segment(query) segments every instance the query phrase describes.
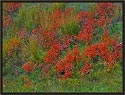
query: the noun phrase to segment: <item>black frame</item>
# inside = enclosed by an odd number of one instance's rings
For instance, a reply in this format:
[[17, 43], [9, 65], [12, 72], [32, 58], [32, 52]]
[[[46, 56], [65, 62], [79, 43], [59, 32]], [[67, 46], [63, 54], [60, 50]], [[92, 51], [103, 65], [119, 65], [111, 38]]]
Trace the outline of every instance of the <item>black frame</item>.
[[[125, 8], [124, 4], [125, 4], [124, 0], [25, 0], [27, 1], [23, 0], [1, 0], [0, 5], [0, 15], [1, 19], [0, 26], [1, 30], [0, 35], [1, 35], [0, 38], [1, 36], [0, 45], [0, 49], [1, 47], [0, 52], [1, 52], [0, 55], [1, 56], [0, 59], [1, 59], [0, 62], [1, 60], [0, 65], [0, 76], [1, 84], [0, 89], [1, 87], [0, 91], [1, 93], [0, 95], [9, 94], [7, 95], [14, 94], [18, 94], [16, 95], [20, 94], [30, 94], [28, 95], [33, 94], [33, 95], [36, 94], [88, 94], [92, 95], [93, 94], [97, 95], [98, 93], [98, 95], [102, 94], [104, 95], [108, 94], [117, 95], [125, 95], [125, 89], [124, 91], [125, 87], [125, 67], [124, 63], [125, 53], [124, 49], [125, 47], [125, 40], [124, 36], [125, 38], [125, 32], [124, 34], [125, 28], [125, 21], [124, 16], [125, 18], [125, 14], [124, 11], [125, 13]], [[92, 2], [90, 3], [97, 2], [113, 2], [122, 3], [122, 6], [123, 10], [122, 8], [123, 20], [123, 31], [122, 40], [123, 38], [122, 42], [123, 42], [122, 44], [123, 48], [122, 46], [123, 50], [123, 69], [122, 67], [123, 73], [123, 77], [122, 75], [123, 79], [123, 91], [120, 93], [109, 93], [105, 92], [107, 93], [102, 92], [104, 93], [100, 92], [102, 93], [98, 92], [99, 93], [95, 92], [96, 93], [92, 92], [86, 93], [79, 92], [81, 93], [56, 93], [58, 92], [53, 93], [55, 92], [51, 93], [53, 92], [47, 93], [49, 92], [43, 93], [45, 92], [37, 93], [36, 92], [34, 93], [29, 92], [31, 93], [25, 93], [27, 92], [23, 93], [23, 92], [19, 93], [15, 93], [3, 92], [2, 83], [2, 72], [3, 74], [2, 69], [3, 71], [2, 66], [2, 41], [3, 43], [2, 34], [2, 4], [6, 2], [23, 2], [28, 3], [32, 2], [35, 3], [46, 2], [50, 3], [55, 2], [73, 2], [71, 3], [75, 2], [73, 3], [82, 2]]]

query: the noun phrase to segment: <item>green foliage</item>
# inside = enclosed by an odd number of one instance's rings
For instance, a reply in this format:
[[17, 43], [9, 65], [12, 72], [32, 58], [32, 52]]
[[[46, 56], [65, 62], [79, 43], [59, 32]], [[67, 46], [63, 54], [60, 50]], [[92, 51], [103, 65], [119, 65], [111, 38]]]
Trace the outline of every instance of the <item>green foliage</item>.
[[123, 33], [121, 32], [123, 31], [122, 26], [122, 22], [118, 22], [116, 23], [111, 25], [110, 32], [113, 36], [115, 34], [120, 38], [121, 38]]
[[64, 35], [67, 34], [78, 34], [78, 33], [80, 30], [79, 22], [77, 21], [69, 20], [67, 23], [62, 25], [61, 27], [61, 31]]
[[[115, 71], [115, 75], [112, 76], [112, 73], [104, 73], [104, 72], [102, 73], [102, 71], [97, 71], [101, 73], [102, 74], [97, 74], [98, 77], [100, 78], [102, 78], [97, 81], [89, 80], [85, 78], [81, 79], [76, 78], [70, 79], [70, 78], [65, 81], [54, 79], [37, 79], [35, 78], [39, 78], [38, 75], [38, 70], [34, 72], [32, 77], [30, 77], [30, 79], [33, 84], [33, 86], [31, 87], [23, 88], [22, 90], [23, 80], [19, 78], [18, 79], [17, 84], [14, 84], [13, 81], [8, 80], [8, 81], [5, 87], [4, 88], [4, 92], [8, 92], [7, 90], [9, 89], [10, 92], [121, 92], [122, 90], [122, 79], [121, 75], [119, 78], [119, 73]], [[8, 78], [12, 79], [12, 76], [8, 76]]]
[[11, 52], [11, 54], [14, 49], [14, 52], [17, 48], [18, 47], [19, 47], [20, 42], [21, 44], [21, 39], [16, 37], [15, 35], [15, 37], [8, 39], [4, 40], [3, 47], [4, 47], [3, 50], [3, 58], [5, 58], [8, 54], [9, 53]]
[[4, 68], [3, 66], [3, 75], [6, 75], [10, 73], [11, 71], [11, 64], [7, 64], [7, 66], [6, 64]]
[[52, 6], [51, 4], [49, 8], [48, 6], [48, 12], [51, 13], [58, 9], [63, 10], [65, 8], [66, 4], [64, 3], [52, 3]]
[[31, 60], [35, 62], [38, 61], [42, 62], [46, 54], [46, 52], [42, 50], [39, 42], [38, 39], [37, 40], [35, 36], [30, 36], [29, 40], [28, 40], [27, 44], [23, 45], [25, 46], [24, 49], [25, 52], [23, 53], [29, 53], [30, 57], [29, 55], [29, 60]]
[[94, 36], [92, 37], [94, 37], [92, 42], [93, 44], [101, 41], [103, 36], [103, 29], [101, 28], [97, 28], [94, 32]]
[[20, 9], [19, 8], [19, 12], [17, 18], [16, 20], [15, 18], [16, 23], [16, 27], [17, 25], [19, 29], [21, 28], [25, 28], [25, 26], [27, 30], [30, 31], [35, 27], [36, 23], [34, 23], [34, 19], [35, 21], [38, 17], [37, 18], [38, 14], [37, 16], [39, 9], [40, 8], [36, 5], [37, 6], [32, 6], [31, 8], [27, 7], [24, 3]]

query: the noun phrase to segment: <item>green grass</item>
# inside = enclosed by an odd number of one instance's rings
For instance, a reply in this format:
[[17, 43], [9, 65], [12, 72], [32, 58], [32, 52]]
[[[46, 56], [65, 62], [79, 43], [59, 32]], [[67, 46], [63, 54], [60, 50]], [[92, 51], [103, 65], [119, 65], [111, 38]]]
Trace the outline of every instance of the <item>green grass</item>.
[[[39, 71], [40, 72], [37, 68], [32, 74], [33, 75], [28, 75], [25, 73], [22, 74], [18, 76], [13, 77], [10, 75], [6, 76], [5, 78], [7, 83], [5, 85], [3, 92], [36, 92], [84, 92], [82, 93], [91, 92], [109, 92], [107, 93], [114, 92], [122, 92], [122, 69], [120, 64], [113, 68], [115, 69], [108, 72], [104, 71], [104, 69], [100, 69], [96, 71], [96, 75], [94, 78], [94, 74], [92, 78], [87, 77], [89, 76], [82, 78], [84, 79], [72, 78], [70, 80], [70, 78], [64, 81], [63, 80], [59, 80], [56, 78], [49, 77], [44, 79], [41, 79], [39, 75]], [[32, 86], [28, 87], [23, 86], [24, 84], [23, 78], [22, 80], [21, 77], [22, 76], [24, 75], [25, 77], [29, 77], [30, 81], [32, 82]], [[17, 80], [17, 82], [14, 82], [14, 80]]]
[[31, 31], [33, 28], [37, 26], [37, 23], [35, 22], [37, 19], [37, 15], [39, 10], [39, 6], [37, 5], [35, 5], [32, 7], [31, 8], [26, 6], [28, 4], [23, 4], [19, 11], [19, 12], [16, 17], [15, 20], [16, 24], [15, 22], [17, 28], [18, 26], [18, 29], [25, 28], [28, 30], [26, 31]]

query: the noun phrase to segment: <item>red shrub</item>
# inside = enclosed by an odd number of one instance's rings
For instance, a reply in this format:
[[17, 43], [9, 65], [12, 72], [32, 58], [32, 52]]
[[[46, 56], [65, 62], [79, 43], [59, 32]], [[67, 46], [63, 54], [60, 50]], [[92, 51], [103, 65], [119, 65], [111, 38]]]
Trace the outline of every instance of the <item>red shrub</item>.
[[89, 74], [91, 67], [92, 69], [92, 64], [85, 63], [84, 67], [81, 69], [81, 73], [84, 74]]
[[32, 62], [29, 61], [23, 65], [22, 68], [28, 72], [30, 72], [30, 73], [34, 70], [35, 66]]
[[15, 3], [8, 3], [8, 11], [11, 13], [17, 10], [21, 5], [21, 3], [17, 2], [19, 3], [17, 3], [13, 2]]

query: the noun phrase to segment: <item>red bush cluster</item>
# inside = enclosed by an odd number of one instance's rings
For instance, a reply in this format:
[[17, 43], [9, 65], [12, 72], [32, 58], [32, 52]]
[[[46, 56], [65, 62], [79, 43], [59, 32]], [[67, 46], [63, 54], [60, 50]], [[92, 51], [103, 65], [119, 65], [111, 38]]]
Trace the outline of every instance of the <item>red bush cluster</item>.
[[11, 14], [12, 13], [18, 9], [21, 5], [21, 3], [8, 3], [8, 10]]
[[[112, 67], [117, 61], [117, 60], [121, 60], [122, 56], [122, 44], [117, 41], [117, 39], [111, 38], [108, 31], [107, 30], [106, 26], [109, 26], [112, 20], [114, 8], [114, 4], [110, 3], [99, 3], [98, 5], [97, 3], [97, 8], [95, 13], [91, 11], [89, 12], [83, 11], [77, 14], [77, 16], [76, 16], [81, 24], [81, 29], [79, 33], [74, 35], [68, 34], [62, 36], [59, 29], [58, 29], [61, 25], [65, 23], [67, 19], [64, 17], [71, 15], [72, 15], [73, 11], [72, 9], [68, 8], [62, 11], [63, 10], [58, 9], [53, 12], [54, 13], [47, 14], [48, 18], [48, 19], [52, 20], [50, 27], [43, 29], [43, 24], [39, 27], [32, 30], [33, 33], [38, 36], [41, 41], [41, 46], [44, 48], [49, 49], [49, 51], [47, 51], [47, 55], [45, 56], [44, 61], [45, 66], [43, 66], [43, 69], [47, 74], [52, 66], [55, 66], [56, 71], [57, 75], [58, 78], [62, 78], [64, 80], [68, 78], [72, 77], [74, 68], [76, 68], [76, 65], [79, 65], [79, 63], [83, 63], [83, 67], [79, 70], [81, 70], [81, 74], [89, 74], [92, 67], [94, 58], [99, 57], [102, 61], [106, 62], [108, 66]], [[103, 36], [99, 43], [93, 43], [92, 41], [94, 38], [94, 34], [98, 28], [102, 28], [103, 32], [102, 36]], [[62, 55], [61, 57], [62, 50], [67, 51], [67, 49], [70, 49], [70, 45], [74, 45], [75, 43], [76, 47], [71, 50], [66, 54], [65, 58], [62, 59]], [[23, 65], [23, 67], [26, 71], [31, 72], [35, 68], [29, 66], [29, 63]], [[85, 42], [81, 44], [83, 44], [87, 46], [84, 51], [83, 49], [81, 54], [80, 46], [79, 42]]]
[[[84, 19], [83, 19], [82, 20], [83, 24], [82, 27], [81, 25], [82, 29], [77, 38], [79, 38], [77, 39], [85, 42], [87, 42], [92, 41], [93, 37], [93, 32], [95, 28], [96, 19], [95, 18], [94, 19], [92, 15], [92, 17], [90, 16], [89, 18], [90, 13], [91, 15], [91, 13], [82, 12], [82, 15], [86, 15], [88, 15], [88, 16], [84, 16], [84, 17]], [[83, 17], [83, 16], [81, 17], [83, 18]], [[80, 12], [80, 14], [81, 14], [81, 13]]]
[[47, 54], [45, 58], [45, 63], [49, 63], [52, 64], [53, 63], [54, 64], [56, 59], [57, 59], [59, 55], [61, 50], [62, 50], [61, 44], [59, 43], [54, 43], [51, 47]]
[[84, 53], [89, 59], [89, 60], [97, 56], [100, 56], [103, 60], [107, 61], [107, 62], [111, 67], [115, 64], [118, 59], [119, 61], [122, 55], [122, 48], [121, 50], [122, 46], [121, 48], [122, 45], [118, 43], [115, 39], [111, 39], [108, 35], [105, 35], [108, 33], [104, 34], [104, 37], [102, 42], [95, 44], [90, 45], [85, 51]]
[[12, 17], [9, 15], [5, 16], [4, 14], [3, 17], [3, 27], [5, 27], [9, 26], [12, 22]]
[[[54, 43], [56, 43], [55, 34], [55, 32], [53, 31], [43, 31], [43, 33], [41, 35], [41, 40], [43, 47], [49, 47], [53, 46]], [[52, 41], [53, 41], [53, 42], [52, 43]]]
[[87, 11], [80, 11], [82, 12], [78, 13], [77, 18], [80, 20], [84, 19], [83, 18], [87, 17], [88, 13]]
[[99, 27], [100, 27], [104, 26], [105, 28], [105, 26], [110, 24], [112, 20], [112, 18], [114, 14], [115, 4], [111, 3], [98, 3], [97, 7], [97, 11], [96, 15], [98, 18], [98, 22], [97, 22]]
[[66, 34], [64, 38], [65, 39], [62, 39], [61, 43], [62, 41], [62, 45], [63, 49], [66, 49], [69, 45], [70, 47], [70, 45], [73, 41], [73, 40], [72, 36], [71, 36], [67, 34]]
[[89, 63], [85, 63], [84, 67], [81, 69], [81, 74], [89, 74], [90, 72], [91, 67], [92, 69], [92, 64]]
[[27, 72], [32, 73], [32, 72], [34, 69], [36, 65], [35, 65], [31, 62], [29, 61], [23, 65], [22, 68], [27, 71]]
[[74, 68], [74, 65], [79, 63], [82, 59], [82, 55], [81, 57], [79, 49], [78, 47], [75, 47], [72, 52], [68, 52], [64, 60], [59, 60], [57, 64], [56, 65], [56, 69], [58, 77], [61, 77], [61, 75], [63, 80], [64, 80], [68, 78], [72, 77], [72, 73]]

